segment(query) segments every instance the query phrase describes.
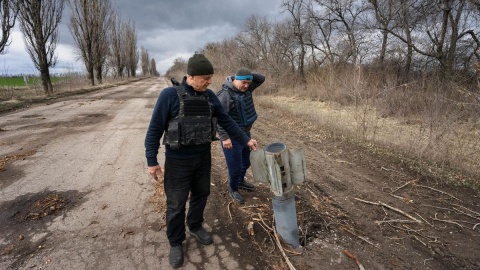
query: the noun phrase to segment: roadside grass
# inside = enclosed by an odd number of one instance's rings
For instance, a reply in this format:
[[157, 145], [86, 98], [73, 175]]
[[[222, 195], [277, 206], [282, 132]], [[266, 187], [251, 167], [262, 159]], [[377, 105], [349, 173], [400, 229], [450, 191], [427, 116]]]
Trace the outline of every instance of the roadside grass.
[[[455, 123], [449, 122], [441, 127], [442, 131], [432, 131], [421, 122], [411, 122], [393, 117], [383, 117], [375, 108], [361, 109], [355, 106], [347, 106], [329, 102], [323, 102], [307, 100], [294, 97], [265, 95], [255, 97], [255, 101], [258, 106], [271, 108], [286, 115], [292, 115], [297, 121], [297, 128], [303, 128], [314, 125], [318, 130], [328, 130], [340, 138], [371, 152], [403, 165], [422, 176], [433, 178], [439, 183], [445, 182], [480, 190], [480, 151], [479, 130], [471, 123]], [[437, 135], [442, 132], [442, 136]]]
[[[40, 79], [41, 78], [29, 76], [24, 78], [23, 76], [13, 76], [11, 77], [0, 77], [0, 87], [5, 88], [14, 87], [12, 88], [19, 87], [25, 87], [37, 84], [41, 82]], [[51, 77], [52, 83], [56, 83], [66, 78], [63, 77]]]
[[[118, 85], [125, 84], [143, 79], [148, 77], [140, 77], [119, 79], [113, 78], [105, 78], [103, 84], [99, 85], [91, 86], [89, 80], [84, 76], [66, 76], [64, 77], [53, 77], [52, 82], [54, 90], [54, 94], [51, 97], [46, 95], [42, 87], [41, 82], [37, 80], [34, 84], [26, 86], [21, 86], [15, 87], [11, 86], [0, 86], [0, 113], [11, 111], [29, 106], [38, 103], [44, 103], [57, 98], [94, 91], [107, 88]], [[3, 82], [6, 83], [18, 82], [18, 79], [3, 77]], [[21, 79], [23, 82], [23, 77]]]

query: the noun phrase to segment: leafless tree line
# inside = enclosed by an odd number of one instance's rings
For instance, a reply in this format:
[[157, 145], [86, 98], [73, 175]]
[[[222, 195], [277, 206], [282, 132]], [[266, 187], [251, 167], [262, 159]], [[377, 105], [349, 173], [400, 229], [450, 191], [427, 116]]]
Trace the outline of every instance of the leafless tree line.
[[423, 0], [283, 0], [282, 5], [285, 17], [279, 21], [264, 17], [252, 16], [248, 19], [242, 32], [230, 39], [206, 45], [204, 51], [211, 54], [219, 69], [242, 65], [257, 69], [268, 70], [271, 74], [280, 76], [287, 72], [297, 77], [296, 83], [306, 82], [306, 76], [328, 66], [357, 66], [395, 69], [398, 76], [398, 85], [408, 82], [411, 76], [420, 72], [437, 73], [443, 78], [451, 78], [465, 72], [472, 72], [475, 66], [480, 60], [480, 0], [439, 0], [435, 1]]
[[[90, 84], [102, 84], [104, 76], [108, 73], [112, 73], [116, 77], [134, 77], [140, 60], [137, 44], [137, 35], [134, 23], [130, 21], [124, 22], [112, 5], [111, 0], [51, 0], [47, 1], [29, 0], [0, 0], [0, 15], [2, 20], [0, 42], [0, 53], [4, 53], [5, 47], [9, 45], [9, 37], [18, 15], [18, 19], [28, 53], [40, 73], [44, 90], [47, 95], [54, 94], [49, 71], [49, 67], [55, 67], [56, 61], [55, 51], [58, 40], [58, 27], [62, 16], [66, 1], [71, 10], [71, 14], [68, 26], [74, 40], [79, 58], [84, 62]], [[149, 58], [147, 53], [145, 70], [142, 62], [143, 75], [158, 75], [155, 60]]]
[[143, 76], [149, 76], [147, 75], [155, 76], [159, 76], [159, 74], [156, 68], [156, 61], [152, 58], [151, 60], [148, 51], [148, 50], [143, 47], [141, 47], [141, 65]]

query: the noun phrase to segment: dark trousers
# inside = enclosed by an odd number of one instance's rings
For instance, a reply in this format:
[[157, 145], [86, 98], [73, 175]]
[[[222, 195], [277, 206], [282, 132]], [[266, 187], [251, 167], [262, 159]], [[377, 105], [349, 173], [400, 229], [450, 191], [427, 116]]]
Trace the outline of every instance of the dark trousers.
[[195, 231], [201, 227], [204, 220], [204, 211], [210, 191], [211, 153], [208, 152], [202, 156], [194, 159], [180, 159], [166, 158], [165, 165], [165, 170], [164, 185], [167, 202], [166, 220], [167, 226], [167, 236], [171, 246], [179, 245], [186, 239], [185, 226], [185, 221], [186, 203], [190, 193], [189, 207], [186, 219], [187, 225], [191, 231]]
[[228, 170], [229, 180], [229, 186], [232, 191], [238, 191], [239, 183], [243, 181], [247, 170], [250, 166], [250, 159], [249, 161], [250, 154], [250, 150], [249, 146], [242, 143], [238, 141], [231, 139], [232, 143], [232, 149], [227, 149], [223, 148], [223, 143], [222, 147], [225, 157]]

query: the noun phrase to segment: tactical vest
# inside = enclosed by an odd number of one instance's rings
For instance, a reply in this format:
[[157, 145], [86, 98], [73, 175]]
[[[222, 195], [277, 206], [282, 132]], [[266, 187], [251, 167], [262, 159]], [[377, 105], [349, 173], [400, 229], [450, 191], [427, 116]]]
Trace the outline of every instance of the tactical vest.
[[[257, 118], [257, 114], [254, 105], [251, 91], [246, 91], [241, 93], [231, 90], [228, 86], [224, 84], [222, 89], [217, 93], [217, 97], [222, 91], [226, 91], [230, 96], [229, 102], [227, 103], [229, 110], [228, 114], [231, 116], [234, 121], [238, 124], [240, 128], [245, 129], [250, 126], [255, 122]], [[234, 103], [229, 103], [232, 101]]]
[[209, 143], [216, 139], [216, 118], [212, 117], [212, 111], [208, 96], [206, 92], [204, 92], [198, 97], [188, 94], [182, 85], [175, 85], [180, 105], [178, 115], [169, 121], [167, 130], [165, 134], [163, 143], [169, 145], [171, 149], [175, 150], [180, 148], [183, 146], [204, 144]]

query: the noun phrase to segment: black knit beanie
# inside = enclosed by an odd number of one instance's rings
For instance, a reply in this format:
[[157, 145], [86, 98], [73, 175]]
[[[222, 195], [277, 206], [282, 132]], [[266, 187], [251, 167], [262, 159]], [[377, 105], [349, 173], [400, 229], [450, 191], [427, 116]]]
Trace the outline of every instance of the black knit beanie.
[[242, 67], [243, 68], [238, 69], [235, 75], [235, 79], [238, 80], [253, 80], [253, 76], [252, 73], [248, 68]]
[[191, 76], [202, 75], [209, 75], [214, 74], [214, 70], [212, 65], [210, 61], [202, 54], [195, 54], [190, 58], [189, 58], [187, 66], [187, 74]]

